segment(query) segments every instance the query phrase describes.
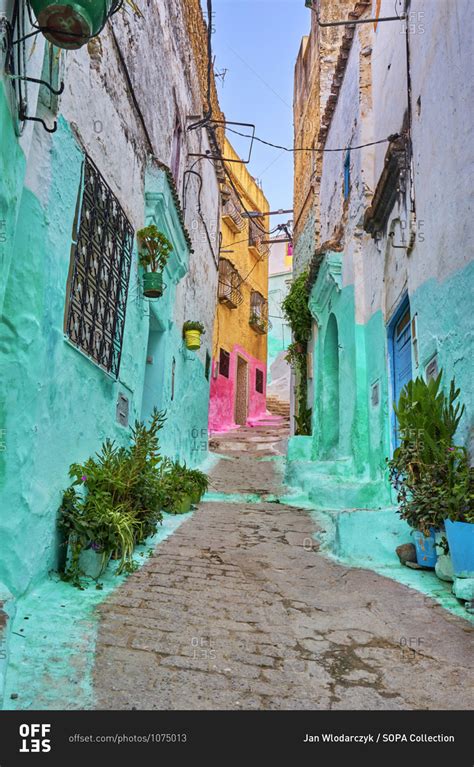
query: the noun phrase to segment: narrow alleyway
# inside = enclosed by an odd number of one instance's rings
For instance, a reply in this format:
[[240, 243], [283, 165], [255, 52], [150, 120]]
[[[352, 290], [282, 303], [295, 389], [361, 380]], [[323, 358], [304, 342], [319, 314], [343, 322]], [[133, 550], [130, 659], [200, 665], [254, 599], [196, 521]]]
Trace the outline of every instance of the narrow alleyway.
[[214, 440], [214, 448], [222, 456], [212, 473], [212, 492], [260, 496], [257, 502], [223, 502], [218, 499], [206, 503], [159, 547], [148, 563], [125, 582], [102, 606], [94, 679], [98, 707], [106, 709], [328, 709], [467, 708], [473, 704], [469, 680], [471, 630], [468, 623], [448, 613], [424, 595], [367, 570], [345, 569], [317, 552], [317, 542], [311, 543], [316, 527], [307, 511], [270, 500], [283, 491], [273, 457], [284, 445], [284, 422], [281, 426], [266, 424], [233, 432]]

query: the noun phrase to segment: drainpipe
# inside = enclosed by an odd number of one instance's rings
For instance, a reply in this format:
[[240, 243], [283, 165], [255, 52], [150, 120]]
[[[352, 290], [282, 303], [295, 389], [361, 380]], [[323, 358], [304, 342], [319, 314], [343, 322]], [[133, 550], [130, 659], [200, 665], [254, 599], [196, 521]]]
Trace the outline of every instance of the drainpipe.
[[[409, 223], [409, 236], [407, 246], [407, 255], [409, 255], [414, 246], [416, 238], [416, 211], [415, 200], [414, 177], [413, 149], [412, 142], [412, 90], [410, 64], [410, 57], [411, 55], [409, 37], [409, 25], [406, 24], [405, 34], [406, 44], [406, 65], [407, 87], [407, 107], [408, 129], [409, 187], [410, 204]], [[404, 17], [408, 17], [408, 10], [411, 0], [405, 0], [405, 8]]]

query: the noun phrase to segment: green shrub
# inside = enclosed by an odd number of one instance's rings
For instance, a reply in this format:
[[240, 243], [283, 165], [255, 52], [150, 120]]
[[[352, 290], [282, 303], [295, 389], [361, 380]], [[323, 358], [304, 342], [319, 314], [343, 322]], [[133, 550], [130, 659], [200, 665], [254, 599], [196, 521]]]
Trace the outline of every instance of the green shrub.
[[446, 517], [455, 520], [473, 521], [473, 475], [465, 448], [454, 445], [454, 437], [465, 407], [456, 402], [461, 391], [455, 387], [454, 378], [450, 384], [449, 393], [445, 394], [441, 389], [442, 371], [438, 377], [426, 382], [420, 377], [404, 386], [398, 404], [394, 406], [398, 421], [400, 442], [388, 464], [390, 480], [397, 492], [400, 515], [414, 528], [427, 533], [430, 527], [442, 528]]
[[162, 458], [159, 453], [158, 433], [164, 424], [165, 414], [155, 409], [148, 429], [143, 423], [137, 422], [132, 430], [132, 443], [130, 447], [117, 447], [111, 440], [106, 440], [97, 454], [82, 464], [71, 464], [69, 475], [75, 480], [64, 494], [59, 511], [59, 526], [69, 540], [72, 556], [64, 576], [77, 585], [80, 581], [79, 557], [82, 551], [91, 547], [103, 554], [104, 560], [114, 554], [119, 557], [117, 573], [134, 570], [132, 555], [134, 546], [156, 532], [157, 524], [161, 521], [164, 496], [159, 469]]

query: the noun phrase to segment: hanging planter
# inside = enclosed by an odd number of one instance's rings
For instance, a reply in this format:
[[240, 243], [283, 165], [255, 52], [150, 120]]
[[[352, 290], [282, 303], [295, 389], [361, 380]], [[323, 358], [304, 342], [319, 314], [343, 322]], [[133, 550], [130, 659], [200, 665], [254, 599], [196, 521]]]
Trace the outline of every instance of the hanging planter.
[[70, 49], [77, 49], [81, 47], [102, 30], [108, 17], [117, 10], [120, 4], [120, 0], [29, 0], [41, 30], [48, 41], [61, 48]]
[[163, 276], [161, 272], [145, 272], [143, 276], [143, 293], [145, 297], [152, 298], [162, 297], [164, 288], [163, 281]]
[[150, 225], [137, 232], [137, 238], [140, 246], [139, 263], [146, 270], [143, 276], [143, 293], [146, 298], [157, 298], [162, 296], [164, 288], [163, 279], [163, 271], [167, 263], [173, 247], [171, 243], [165, 235], [157, 229], [156, 225]]
[[189, 350], [194, 351], [198, 350], [201, 345], [201, 335], [205, 333], [204, 327], [201, 322], [191, 321], [186, 321], [183, 326], [183, 334], [186, 346]]

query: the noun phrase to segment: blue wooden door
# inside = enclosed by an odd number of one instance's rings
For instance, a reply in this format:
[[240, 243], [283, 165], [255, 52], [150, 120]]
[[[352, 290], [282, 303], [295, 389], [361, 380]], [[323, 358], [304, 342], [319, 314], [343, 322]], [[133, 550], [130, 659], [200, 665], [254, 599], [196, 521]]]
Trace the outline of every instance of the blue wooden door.
[[[407, 300], [397, 314], [393, 330], [392, 343], [393, 403], [398, 404], [399, 398], [402, 390], [406, 383], [412, 379], [411, 332], [411, 327], [410, 308]], [[393, 414], [392, 426], [393, 432], [393, 444], [398, 447], [399, 441], [397, 430], [397, 423], [395, 414]]]

